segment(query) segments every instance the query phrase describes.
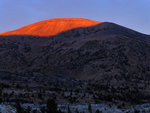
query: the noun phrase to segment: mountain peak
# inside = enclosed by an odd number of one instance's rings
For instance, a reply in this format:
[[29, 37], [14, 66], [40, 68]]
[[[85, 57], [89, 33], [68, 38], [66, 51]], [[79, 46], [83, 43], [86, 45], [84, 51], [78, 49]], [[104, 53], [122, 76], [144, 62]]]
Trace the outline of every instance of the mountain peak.
[[0, 35], [7, 35], [5, 36], [14, 35], [25, 35], [42, 36], [51, 36], [59, 34], [59, 33], [67, 31], [73, 29], [83, 27], [87, 27], [94, 26], [101, 23], [103, 22], [100, 22], [87, 19], [81, 18], [58, 18], [54, 19], [51, 19], [43, 21], [42, 21], [32, 24], [29, 25], [16, 30], [2, 33]]

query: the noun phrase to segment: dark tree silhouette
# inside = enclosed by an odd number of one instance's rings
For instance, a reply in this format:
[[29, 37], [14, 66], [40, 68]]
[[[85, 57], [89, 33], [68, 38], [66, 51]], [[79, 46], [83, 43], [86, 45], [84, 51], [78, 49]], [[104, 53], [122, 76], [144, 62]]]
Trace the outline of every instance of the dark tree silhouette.
[[4, 102], [3, 101], [2, 96], [2, 90], [0, 88], [0, 103]]
[[49, 113], [57, 113], [57, 105], [55, 101], [56, 100], [50, 99], [48, 99], [47, 104], [47, 108], [46, 112]]
[[92, 113], [92, 108], [90, 103], [88, 106], [88, 109], [89, 113]]
[[66, 109], [68, 109], [68, 113], [72, 113], [71, 112], [69, 105], [68, 104], [68, 108]]
[[15, 108], [16, 106], [16, 112], [19, 113], [24, 113], [24, 111], [19, 102], [16, 102]]

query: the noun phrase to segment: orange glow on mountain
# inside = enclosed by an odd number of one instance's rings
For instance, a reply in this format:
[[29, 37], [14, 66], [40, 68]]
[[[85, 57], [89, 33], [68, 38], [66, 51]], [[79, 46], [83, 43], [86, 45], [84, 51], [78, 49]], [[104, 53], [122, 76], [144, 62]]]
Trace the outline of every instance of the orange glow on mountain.
[[102, 23], [102, 22], [95, 21], [87, 19], [77, 18], [61, 18], [59, 19], [53, 19], [42, 21], [32, 24], [29, 25], [13, 31], [3, 32], [5, 33], [0, 33], [0, 35], [6, 36], [11, 35], [25, 35], [42, 36], [51, 36], [59, 34], [59, 33], [67, 31], [73, 29], [83, 27], [88, 27], [96, 25]]

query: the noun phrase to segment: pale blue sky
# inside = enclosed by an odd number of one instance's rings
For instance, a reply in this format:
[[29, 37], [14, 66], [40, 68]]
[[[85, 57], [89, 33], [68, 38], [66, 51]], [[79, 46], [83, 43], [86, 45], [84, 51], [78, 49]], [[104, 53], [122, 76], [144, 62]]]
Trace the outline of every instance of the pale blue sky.
[[0, 0], [0, 32], [2, 32], [16, 29], [29, 24], [43, 20], [55, 18], [85, 18], [99, 21], [104, 22], [113, 22], [127, 27], [138, 31], [143, 33], [150, 34], [150, 0]]

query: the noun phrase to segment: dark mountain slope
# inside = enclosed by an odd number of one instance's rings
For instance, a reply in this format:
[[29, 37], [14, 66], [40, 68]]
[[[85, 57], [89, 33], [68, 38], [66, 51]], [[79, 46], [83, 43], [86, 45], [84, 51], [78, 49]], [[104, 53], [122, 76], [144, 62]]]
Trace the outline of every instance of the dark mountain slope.
[[[52, 72], [64, 74], [78, 79], [85, 78], [85, 74], [87, 76], [86, 79], [91, 79], [100, 78], [104, 76], [104, 74], [108, 74], [108, 76], [113, 74], [119, 74], [123, 71], [128, 71], [131, 73], [132, 70], [139, 74], [138, 65], [142, 65], [144, 70], [149, 68], [149, 63], [146, 61], [149, 61], [149, 42], [146, 40], [149, 40], [148, 36], [112, 23], [104, 23], [92, 27], [84, 28], [79, 28], [68, 31], [49, 38], [44, 38], [29, 36], [8, 36], [0, 39], [1, 49], [1, 59], [0, 65], [1, 63], [1, 68], [8, 71], [15, 70], [14, 73], [18, 69], [19, 72], [29, 71], [34, 72], [34, 70], [42, 70], [43, 67], [43, 72], [39, 72], [41, 73], [48, 74]], [[146, 73], [149, 73], [148, 69], [146, 71]]]
[[[150, 36], [142, 34], [124, 27], [111, 23], [103, 23], [95, 26], [72, 29], [68, 31], [64, 32], [52, 37], [48, 37], [22, 36], [1, 36], [0, 41], [0, 71], [7, 72], [22, 76], [27, 75], [33, 76], [37, 74], [41, 74], [49, 76], [56, 75], [56, 74], [78, 80], [90, 81], [90, 83], [99, 86], [109, 86], [109, 87], [125, 89], [122, 96], [126, 96], [126, 94], [130, 91], [131, 95], [135, 90], [139, 92], [139, 95], [144, 95], [149, 96], [150, 84], [150, 43], [149, 45]], [[108, 95], [112, 93], [107, 91]], [[118, 94], [117, 91], [115, 96]], [[107, 90], [107, 88], [104, 89]], [[99, 90], [100, 89], [94, 89]]]

